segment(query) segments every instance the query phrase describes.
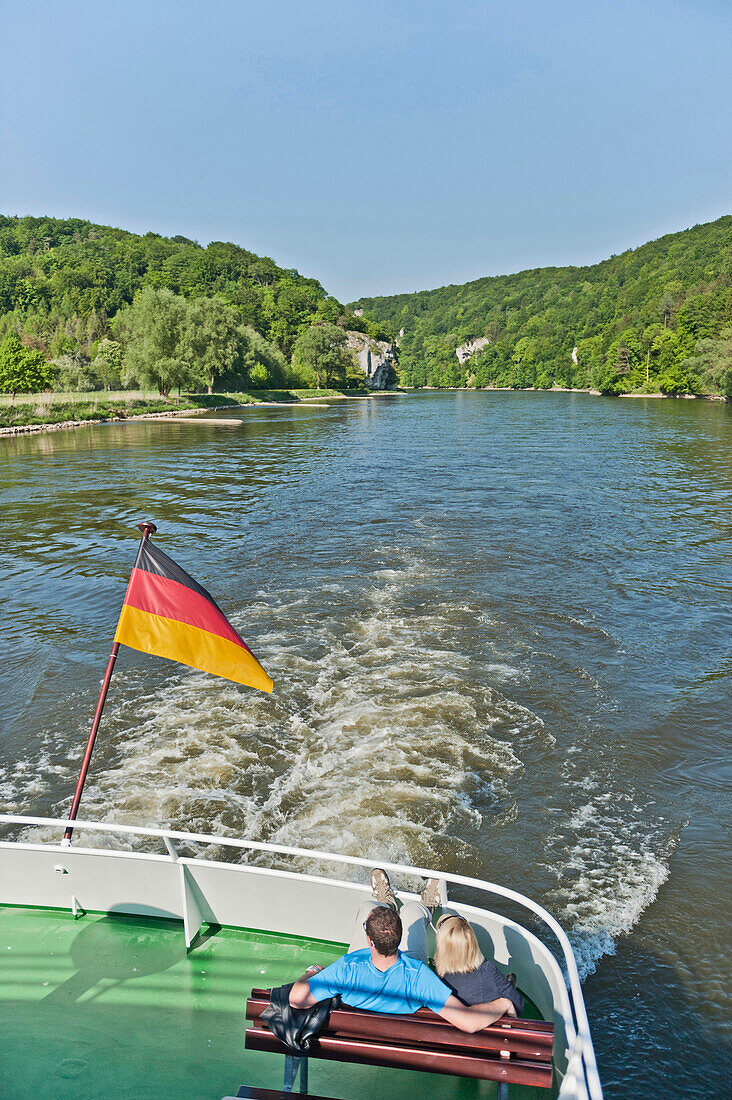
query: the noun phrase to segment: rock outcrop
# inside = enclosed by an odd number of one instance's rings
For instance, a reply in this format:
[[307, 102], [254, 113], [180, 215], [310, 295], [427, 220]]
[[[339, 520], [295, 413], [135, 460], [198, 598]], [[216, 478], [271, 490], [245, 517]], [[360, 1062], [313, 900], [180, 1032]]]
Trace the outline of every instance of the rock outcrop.
[[456, 348], [456, 355], [461, 366], [465, 364], [476, 352], [491, 343], [490, 337], [477, 337], [469, 340]]
[[393, 345], [385, 341], [379, 341], [360, 332], [349, 330], [347, 334], [347, 347], [353, 354], [358, 364], [365, 374], [367, 385], [373, 390], [384, 390], [392, 387], [396, 376], [396, 355]]

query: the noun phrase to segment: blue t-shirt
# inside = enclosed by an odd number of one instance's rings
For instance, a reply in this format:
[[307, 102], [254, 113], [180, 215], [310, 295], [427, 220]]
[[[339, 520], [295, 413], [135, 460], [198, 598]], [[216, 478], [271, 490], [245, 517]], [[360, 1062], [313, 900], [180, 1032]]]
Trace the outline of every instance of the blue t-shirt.
[[373, 965], [370, 949], [366, 948], [346, 954], [309, 979], [309, 988], [318, 1002], [339, 994], [344, 1002], [351, 1007], [393, 1014], [411, 1014], [424, 1005], [436, 1012], [441, 1011], [453, 991], [422, 962], [398, 951], [398, 961], [383, 973]]

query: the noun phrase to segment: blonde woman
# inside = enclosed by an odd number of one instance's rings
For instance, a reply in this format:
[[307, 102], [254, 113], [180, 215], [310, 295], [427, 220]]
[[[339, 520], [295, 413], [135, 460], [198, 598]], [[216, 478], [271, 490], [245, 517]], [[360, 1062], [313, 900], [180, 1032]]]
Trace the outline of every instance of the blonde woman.
[[473, 929], [465, 918], [454, 914], [444, 913], [436, 924], [436, 948], [434, 962], [437, 974], [463, 1003], [469, 1005], [491, 1002], [501, 998], [508, 1000], [513, 1010], [508, 1011], [508, 1015], [518, 1015], [523, 1011], [524, 1003], [514, 984], [491, 962], [485, 959], [480, 949]]

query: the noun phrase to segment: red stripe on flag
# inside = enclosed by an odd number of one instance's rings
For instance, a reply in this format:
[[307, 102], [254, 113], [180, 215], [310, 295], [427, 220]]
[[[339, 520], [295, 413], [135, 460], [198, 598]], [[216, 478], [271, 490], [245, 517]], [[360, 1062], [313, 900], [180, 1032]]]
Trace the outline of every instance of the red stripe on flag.
[[178, 621], [217, 635], [240, 646], [251, 654], [249, 648], [218, 608], [194, 590], [172, 579], [135, 568], [132, 572], [125, 599], [125, 604], [151, 614]]

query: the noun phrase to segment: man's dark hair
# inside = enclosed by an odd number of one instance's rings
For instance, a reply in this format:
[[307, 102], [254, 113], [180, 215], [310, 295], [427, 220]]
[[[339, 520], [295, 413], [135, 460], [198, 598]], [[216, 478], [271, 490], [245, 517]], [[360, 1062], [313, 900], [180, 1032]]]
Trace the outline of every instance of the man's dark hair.
[[402, 923], [398, 914], [392, 908], [381, 906], [373, 908], [365, 923], [365, 930], [379, 955], [386, 957], [393, 956], [396, 952], [402, 937]]

